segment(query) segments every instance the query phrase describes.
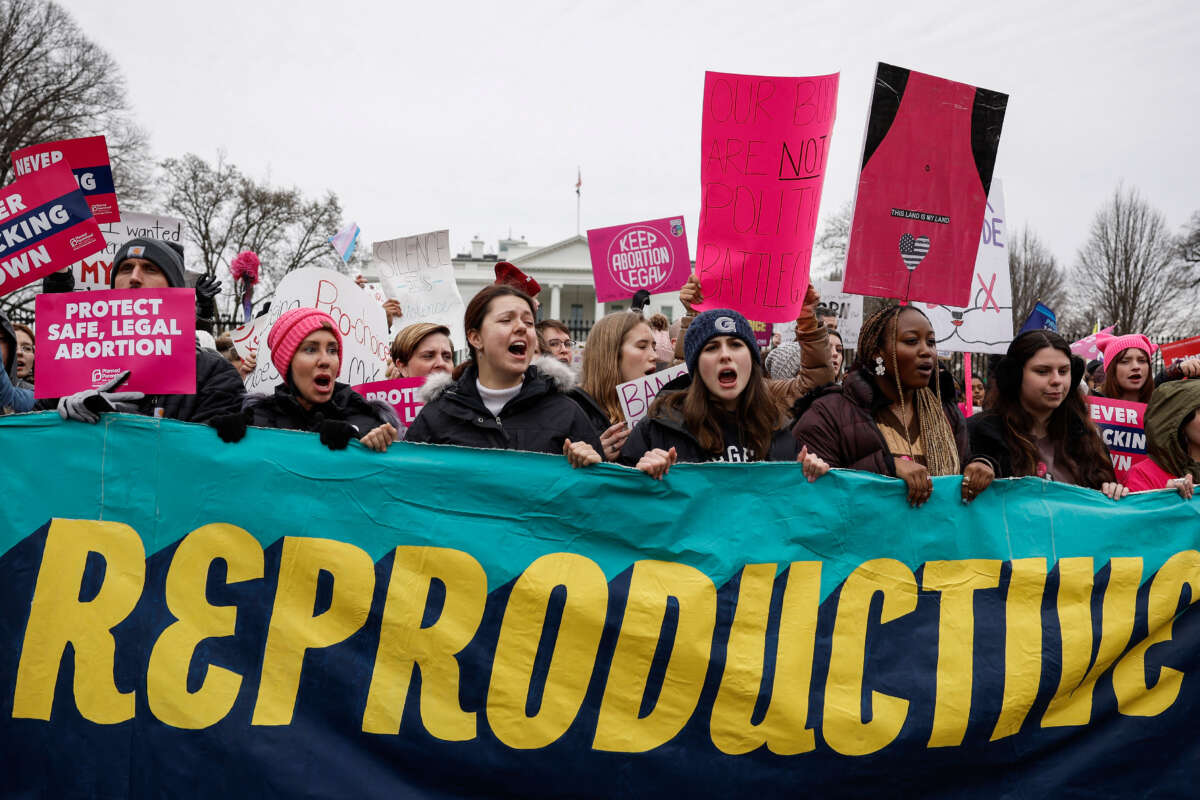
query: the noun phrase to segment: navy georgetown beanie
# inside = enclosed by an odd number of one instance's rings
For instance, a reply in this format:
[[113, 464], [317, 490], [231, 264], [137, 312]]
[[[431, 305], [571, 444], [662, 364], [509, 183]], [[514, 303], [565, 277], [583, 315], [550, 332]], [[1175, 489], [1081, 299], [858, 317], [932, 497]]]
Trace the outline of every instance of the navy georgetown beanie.
[[140, 258], [151, 262], [161, 270], [171, 288], [185, 288], [184, 266], [181, 258], [172, 247], [162, 241], [144, 238], [137, 238], [128, 242], [120, 248], [114, 258], [110, 279], [110, 288], [114, 287], [119, 265], [128, 258]]
[[747, 320], [739, 313], [730, 309], [712, 309], [703, 312], [696, 317], [687, 328], [684, 345], [685, 361], [690, 374], [695, 374], [700, 353], [707, 342], [714, 337], [723, 335], [734, 336], [743, 340], [750, 349], [755, 361], [759, 360], [760, 356], [755, 334]]

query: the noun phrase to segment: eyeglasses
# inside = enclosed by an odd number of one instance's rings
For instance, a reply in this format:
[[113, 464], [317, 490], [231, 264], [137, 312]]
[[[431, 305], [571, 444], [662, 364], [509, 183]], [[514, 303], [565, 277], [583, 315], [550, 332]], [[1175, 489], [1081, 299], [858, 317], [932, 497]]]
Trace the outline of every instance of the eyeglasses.
[[570, 339], [549, 339], [546, 343], [548, 348], [557, 349], [561, 347], [572, 348], [575, 346], [576, 342]]

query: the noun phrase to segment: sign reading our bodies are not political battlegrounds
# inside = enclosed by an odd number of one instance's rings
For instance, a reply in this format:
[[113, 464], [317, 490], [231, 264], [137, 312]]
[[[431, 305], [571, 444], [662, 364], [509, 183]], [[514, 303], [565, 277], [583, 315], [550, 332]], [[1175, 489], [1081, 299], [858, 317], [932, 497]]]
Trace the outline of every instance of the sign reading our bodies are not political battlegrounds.
[[331, 452], [312, 434], [251, 428], [240, 444], [226, 445], [206, 426], [113, 413], [84, 426], [46, 413], [0, 418], [0, 440], [20, 442], [21, 468], [1, 471], [0, 535], [0, 766], [5, 792], [15, 796], [238, 797], [557, 796], [1012, 796], [1193, 796], [1200, 742], [1192, 733], [1200, 689], [1200, 502], [1156, 491], [1113, 502], [1093, 491], [1031, 478], [997, 481], [968, 507], [961, 504], [958, 477], [935, 478], [930, 503], [910, 509], [901, 481], [839, 469], [809, 485], [797, 464], [677, 464], [663, 481], [608, 463], [572, 471], [561, 456], [399, 443], [380, 455], [358, 444]]

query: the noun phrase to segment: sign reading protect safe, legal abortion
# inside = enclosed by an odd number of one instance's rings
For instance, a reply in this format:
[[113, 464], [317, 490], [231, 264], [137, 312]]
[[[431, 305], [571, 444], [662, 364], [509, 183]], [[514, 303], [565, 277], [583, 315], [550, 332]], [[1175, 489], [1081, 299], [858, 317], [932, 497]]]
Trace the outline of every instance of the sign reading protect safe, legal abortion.
[[118, 207], [113, 176], [104, 135], [44, 143], [14, 151], [11, 156], [16, 175], [22, 177], [62, 161], [71, 167], [77, 186], [85, 197], [93, 215], [98, 223], [118, 222], [121, 218]]
[[679, 216], [589, 230], [587, 236], [598, 301], [607, 302], [630, 298], [638, 291], [643, 289], [653, 294], [678, 290], [685, 284], [691, 271], [690, 258], [683, 218]]
[[1088, 399], [1092, 421], [1099, 427], [1103, 439], [1109, 451], [1118, 482], [1125, 482], [1130, 467], [1147, 458], [1146, 437], [1144, 429], [1146, 404], [1091, 396]]
[[37, 326], [35, 360], [35, 397], [60, 397], [100, 386], [127, 369], [132, 373], [120, 390], [160, 394], [193, 394], [196, 388], [195, 293], [193, 289], [139, 289], [131, 290], [105, 290], [81, 293], [39, 294], [36, 299]]
[[99, 228], [68, 166], [58, 163], [22, 177], [0, 191], [0, 294], [8, 293], [35, 281], [84, 257], [104, 249], [105, 243]]
[[394, 408], [402, 424], [410, 427], [425, 404], [418, 398], [418, 391], [426, 381], [426, 377], [404, 377], [400, 378], [356, 385], [351, 388], [366, 399], [386, 402]]
[[838, 74], [804, 78], [765, 77], [706, 72], [704, 89], [701, 164], [702, 202], [696, 260], [704, 301], [699, 308], [733, 308], [749, 318], [773, 323], [796, 319], [807, 289], [812, 247], [837, 100]]

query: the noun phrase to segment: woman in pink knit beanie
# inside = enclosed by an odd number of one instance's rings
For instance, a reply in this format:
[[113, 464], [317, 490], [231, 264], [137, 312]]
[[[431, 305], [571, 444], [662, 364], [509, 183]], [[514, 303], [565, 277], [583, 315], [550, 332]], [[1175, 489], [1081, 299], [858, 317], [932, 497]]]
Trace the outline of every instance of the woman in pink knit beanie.
[[1097, 336], [1096, 346], [1103, 352], [1105, 377], [1102, 393], [1104, 397], [1132, 402], [1148, 403], [1154, 389], [1154, 381], [1151, 371], [1151, 355], [1159, 349], [1144, 334], [1129, 334], [1120, 336]]

